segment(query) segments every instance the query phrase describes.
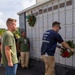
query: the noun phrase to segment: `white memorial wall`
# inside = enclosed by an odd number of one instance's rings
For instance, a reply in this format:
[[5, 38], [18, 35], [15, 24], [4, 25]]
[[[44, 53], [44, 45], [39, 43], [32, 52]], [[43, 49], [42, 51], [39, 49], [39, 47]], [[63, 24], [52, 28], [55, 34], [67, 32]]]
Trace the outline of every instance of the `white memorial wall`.
[[[57, 21], [59, 21], [61, 24], [61, 30], [59, 32], [65, 41], [66, 40], [73, 40], [74, 44], [75, 42], [75, 0], [57, 0], [59, 1], [55, 0], [57, 1], [51, 2], [49, 4], [49, 2], [45, 4], [41, 5], [29, 11], [26, 12], [26, 15], [31, 14], [31, 11], [33, 12], [36, 17], [36, 23], [34, 27], [30, 27], [28, 24], [27, 19], [26, 22], [26, 26], [27, 36], [29, 37], [31, 45], [30, 54], [31, 58], [32, 57], [40, 58], [41, 56], [41, 50], [42, 38], [43, 34], [46, 30], [51, 29], [52, 22]], [[55, 55], [55, 59], [56, 63], [59, 63], [71, 66], [74, 66], [75, 68], [75, 53], [72, 57], [68, 58], [62, 58], [60, 55], [60, 50], [57, 48]]]

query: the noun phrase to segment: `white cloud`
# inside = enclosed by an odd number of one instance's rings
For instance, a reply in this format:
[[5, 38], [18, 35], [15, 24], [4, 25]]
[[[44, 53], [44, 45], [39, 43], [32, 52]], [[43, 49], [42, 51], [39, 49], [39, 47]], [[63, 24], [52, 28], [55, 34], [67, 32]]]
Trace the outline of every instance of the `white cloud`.
[[1, 18], [0, 20], [0, 28], [6, 28], [6, 26], [3, 20]]
[[0, 12], [0, 28], [2, 28], [6, 27], [3, 19], [2, 20], [3, 14], [4, 13]]
[[29, 7], [36, 3], [36, 0], [22, 0], [22, 4], [24, 9]]
[[17, 14], [17, 12], [18, 12], [34, 4], [35, 4], [36, 0], [0, 0], [0, 28], [6, 28], [6, 21], [8, 17], [9, 19], [9, 17], [17, 19], [17, 26], [19, 26], [19, 18]]
[[1, 13], [0, 11], [0, 17], [3, 15], [2, 11]]

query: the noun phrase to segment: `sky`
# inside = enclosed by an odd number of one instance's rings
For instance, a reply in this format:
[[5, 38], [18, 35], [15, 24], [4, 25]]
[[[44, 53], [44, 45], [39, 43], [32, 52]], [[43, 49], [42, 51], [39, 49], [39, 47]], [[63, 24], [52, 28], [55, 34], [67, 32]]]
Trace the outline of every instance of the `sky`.
[[8, 28], [6, 26], [6, 22], [7, 18], [10, 18], [8, 17], [16, 19], [17, 21], [17, 27], [19, 27], [19, 16], [17, 15], [17, 11], [18, 12], [31, 6], [35, 4], [36, 2], [36, 0], [0, 0], [0, 28]]

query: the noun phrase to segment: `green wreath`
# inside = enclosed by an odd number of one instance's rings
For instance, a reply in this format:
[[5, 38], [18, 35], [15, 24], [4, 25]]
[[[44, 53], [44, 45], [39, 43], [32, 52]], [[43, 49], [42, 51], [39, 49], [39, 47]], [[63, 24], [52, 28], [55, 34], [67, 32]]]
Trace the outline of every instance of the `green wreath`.
[[36, 21], [36, 17], [33, 15], [28, 15], [27, 17], [28, 21], [27, 19], [29, 26], [33, 27], [35, 25]]

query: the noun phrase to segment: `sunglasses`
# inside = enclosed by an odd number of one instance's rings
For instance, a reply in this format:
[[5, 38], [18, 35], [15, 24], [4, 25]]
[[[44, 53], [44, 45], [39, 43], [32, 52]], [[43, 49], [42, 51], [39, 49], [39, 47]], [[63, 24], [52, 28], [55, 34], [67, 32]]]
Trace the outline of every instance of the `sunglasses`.
[[58, 27], [59, 27], [60, 30], [62, 28], [59, 26], [55, 26]]

